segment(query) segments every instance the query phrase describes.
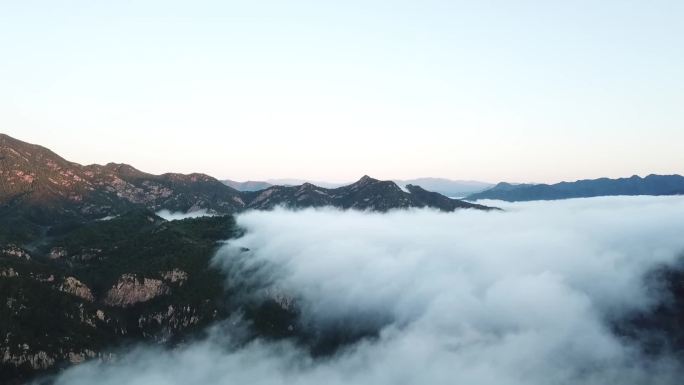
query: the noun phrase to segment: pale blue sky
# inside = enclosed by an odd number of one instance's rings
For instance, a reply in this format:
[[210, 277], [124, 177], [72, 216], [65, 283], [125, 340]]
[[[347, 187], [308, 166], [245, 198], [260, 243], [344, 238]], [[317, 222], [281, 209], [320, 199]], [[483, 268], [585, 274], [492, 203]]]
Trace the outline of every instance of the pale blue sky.
[[71, 160], [86, 163], [126, 162], [149, 172], [198, 171], [236, 180], [290, 177], [345, 181], [367, 174], [382, 178], [432, 176], [493, 181], [542, 181], [655, 173], [684, 173], [684, 1], [275, 1], [0, 1], [0, 132], [49, 147]]

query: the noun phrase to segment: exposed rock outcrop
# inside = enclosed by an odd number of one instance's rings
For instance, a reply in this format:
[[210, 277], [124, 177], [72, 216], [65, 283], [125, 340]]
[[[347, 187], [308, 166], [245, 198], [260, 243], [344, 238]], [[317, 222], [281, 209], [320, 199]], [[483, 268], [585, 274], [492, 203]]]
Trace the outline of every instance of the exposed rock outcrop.
[[170, 293], [170, 289], [165, 283], [158, 279], [146, 278], [138, 279], [134, 274], [124, 274], [119, 279], [115, 285], [107, 292], [105, 300], [106, 305], [115, 306], [127, 307], [138, 303], [145, 302], [160, 296], [165, 295]]
[[82, 249], [80, 253], [71, 257], [72, 260], [89, 261], [95, 259], [97, 259], [100, 254], [102, 253], [102, 249], [96, 248], [91, 248], [87, 249]]
[[172, 269], [174, 270], [164, 271], [160, 273], [163, 280], [167, 282], [177, 284], [180, 286], [182, 286], [188, 278], [188, 273], [182, 270], [178, 269]]
[[0, 269], [0, 277], [6, 277], [10, 278], [19, 276], [19, 274], [11, 267], [7, 268]]
[[151, 325], [161, 326], [164, 325], [170, 330], [183, 329], [198, 324], [201, 319], [201, 315], [199, 314], [197, 309], [187, 305], [186, 306], [176, 307], [169, 305], [166, 311], [158, 312], [142, 315], [138, 319], [138, 326], [142, 331]]
[[81, 352], [68, 352], [67, 354], [69, 362], [73, 364], [81, 363], [87, 359], [91, 358], [96, 357], [97, 353], [89, 349], [85, 349]]
[[0, 249], [0, 254], [3, 254], [10, 257], [13, 257], [21, 259], [30, 260], [31, 258], [30, 254], [25, 250], [13, 244], [8, 245], [2, 249]]
[[55, 247], [51, 249], [49, 254], [47, 256], [51, 259], [59, 259], [67, 256], [68, 255], [67, 250], [63, 247]]
[[12, 349], [8, 346], [4, 347], [0, 352], [2, 353], [2, 363], [7, 364], [11, 364], [18, 367], [27, 363], [32, 369], [46, 369], [54, 365], [55, 359], [49, 355], [44, 351], [40, 351], [32, 353], [29, 344], [24, 344], [15, 348], [17, 349]]
[[59, 286], [59, 290], [76, 296], [90, 302], [94, 301], [94, 297], [89, 287], [87, 286], [77, 279], [73, 277], [66, 277], [63, 283]]

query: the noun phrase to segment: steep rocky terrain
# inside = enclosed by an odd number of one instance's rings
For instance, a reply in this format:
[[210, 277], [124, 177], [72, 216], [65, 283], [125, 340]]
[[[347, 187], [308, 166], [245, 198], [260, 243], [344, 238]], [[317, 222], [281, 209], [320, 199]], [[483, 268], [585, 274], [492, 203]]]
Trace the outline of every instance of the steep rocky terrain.
[[112, 215], [138, 207], [145, 207], [153, 210], [166, 209], [177, 211], [187, 211], [206, 209], [219, 213], [233, 213], [246, 207], [239, 192], [204, 174], [173, 174], [153, 175], [142, 172], [126, 164], [115, 164], [83, 166], [66, 160], [46, 148], [17, 140], [0, 133], [0, 207], [6, 209], [19, 205], [30, 207], [42, 212], [77, 217], [95, 218]]
[[215, 320], [227, 317], [229, 311], [224, 289], [225, 276], [209, 265], [218, 241], [238, 235], [232, 216], [198, 218], [168, 222], [145, 210], [136, 210], [107, 221], [96, 221], [84, 225], [55, 227], [47, 234], [48, 241], [31, 251], [14, 244], [0, 246], [0, 379], [0, 383], [21, 382], [37, 374], [48, 372], [92, 358], [111, 359], [118, 345], [143, 341], [162, 344], [175, 344], [193, 336]]

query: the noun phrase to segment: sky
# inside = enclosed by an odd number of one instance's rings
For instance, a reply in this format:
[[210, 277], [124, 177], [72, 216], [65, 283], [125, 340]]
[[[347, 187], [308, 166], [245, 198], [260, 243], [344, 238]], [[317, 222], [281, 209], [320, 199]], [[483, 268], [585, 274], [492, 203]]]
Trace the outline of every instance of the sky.
[[79, 164], [124, 162], [148, 172], [203, 172], [219, 178], [241, 179], [296, 178], [344, 182], [367, 174], [386, 180], [428, 176], [489, 181], [548, 182], [585, 178], [684, 173], [684, 70], [684, 2], [678, 0], [528, 1], [260, 1], [0, 1], [0, 132], [46, 147]]

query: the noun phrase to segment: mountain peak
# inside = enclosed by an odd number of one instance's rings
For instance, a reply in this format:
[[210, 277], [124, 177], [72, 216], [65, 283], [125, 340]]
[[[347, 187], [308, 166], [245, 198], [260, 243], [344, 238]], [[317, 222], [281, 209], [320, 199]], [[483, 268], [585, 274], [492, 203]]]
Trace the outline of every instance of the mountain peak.
[[361, 177], [355, 184], [367, 184], [372, 183], [380, 181], [367, 175], [365, 175]]

